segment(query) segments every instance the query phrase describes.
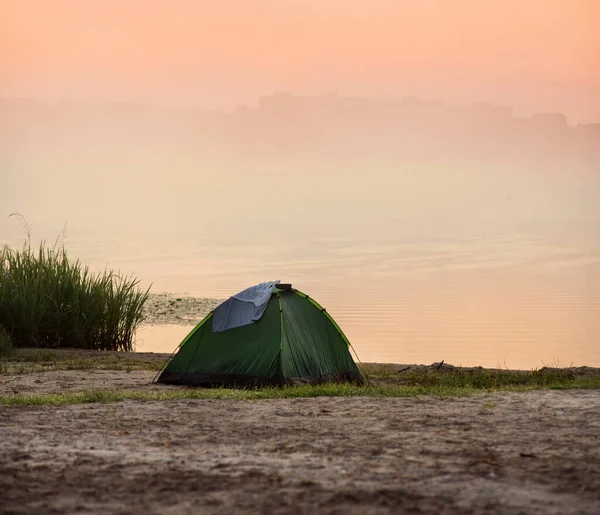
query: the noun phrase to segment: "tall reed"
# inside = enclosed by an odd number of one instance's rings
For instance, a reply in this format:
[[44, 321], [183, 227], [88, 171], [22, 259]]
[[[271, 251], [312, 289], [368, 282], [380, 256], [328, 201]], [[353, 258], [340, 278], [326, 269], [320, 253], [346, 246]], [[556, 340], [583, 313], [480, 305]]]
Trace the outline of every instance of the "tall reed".
[[33, 250], [28, 240], [22, 249], [14, 249], [6, 246], [0, 250], [0, 326], [4, 326], [11, 334], [15, 347], [63, 347], [129, 351], [133, 350], [133, 339], [137, 328], [143, 320], [142, 308], [150, 290], [140, 290], [138, 280], [131, 276], [121, 276], [109, 270], [93, 275], [87, 266], [83, 266], [79, 260], [69, 260], [64, 244], [51, 246], [42, 241], [38, 250]]
[[13, 345], [11, 336], [6, 329], [0, 325], [0, 362], [5, 359], [10, 358], [13, 352]]

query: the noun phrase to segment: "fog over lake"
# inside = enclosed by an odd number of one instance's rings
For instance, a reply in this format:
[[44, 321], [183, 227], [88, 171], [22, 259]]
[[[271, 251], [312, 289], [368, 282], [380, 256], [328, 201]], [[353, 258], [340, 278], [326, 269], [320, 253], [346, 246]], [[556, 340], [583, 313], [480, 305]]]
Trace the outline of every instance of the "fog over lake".
[[[599, 365], [600, 295], [600, 125], [572, 123], [562, 114], [518, 116], [509, 108], [487, 104], [459, 105], [409, 98], [395, 102], [335, 95], [304, 96], [281, 93], [263, 96], [255, 106], [226, 111], [176, 110], [129, 103], [105, 104], [9, 99], [0, 100], [1, 155], [0, 242], [20, 246], [26, 236], [18, 220], [8, 215], [19, 210], [32, 225], [34, 243], [43, 238], [53, 242], [66, 229], [66, 244], [71, 254], [100, 271], [106, 266], [137, 275], [152, 291], [224, 298], [254, 283], [276, 279], [291, 283], [318, 299], [342, 326], [363, 361], [430, 362], [442, 360], [463, 365], [503, 365], [529, 368], [553, 363]], [[185, 327], [176, 334], [163, 336], [165, 352], [175, 347]]]

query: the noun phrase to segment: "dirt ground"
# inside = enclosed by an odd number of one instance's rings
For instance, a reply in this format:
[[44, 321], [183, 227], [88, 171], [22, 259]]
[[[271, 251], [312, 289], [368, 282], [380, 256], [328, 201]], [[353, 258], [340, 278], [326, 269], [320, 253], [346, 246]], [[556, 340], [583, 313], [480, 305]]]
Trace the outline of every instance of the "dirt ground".
[[[0, 513], [163, 513], [317, 513], [537, 513], [541, 514], [600, 513], [600, 394], [596, 391], [538, 391], [525, 393], [503, 393], [463, 398], [324, 398], [247, 401], [195, 400], [164, 402], [132, 402], [62, 406], [0, 407]], [[130, 386], [139, 388], [151, 372], [120, 373], [130, 378]], [[87, 371], [94, 375], [114, 371]]]
[[169, 388], [162, 385], [150, 384], [158, 372], [154, 371], [134, 370], [128, 372], [117, 370], [105, 370], [94, 369], [90, 370], [54, 370], [21, 374], [0, 375], [0, 395], [39, 395], [96, 390], [125, 390], [134, 389], [138, 391], [145, 391]]

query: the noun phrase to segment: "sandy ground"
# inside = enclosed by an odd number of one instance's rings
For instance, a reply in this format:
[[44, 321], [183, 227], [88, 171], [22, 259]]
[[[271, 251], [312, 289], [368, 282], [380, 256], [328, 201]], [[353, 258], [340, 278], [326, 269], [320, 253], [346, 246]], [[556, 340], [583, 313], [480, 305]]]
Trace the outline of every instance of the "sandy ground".
[[22, 374], [0, 375], [0, 395], [38, 395], [97, 390], [125, 390], [134, 389], [138, 391], [145, 390], [165, 389], [164, 385], [151, 384], [153, 379], [158, 373], [154, 371], [134, 370], [127, 372], [120, 370], [93, 370], [55, 370]]
[[201, 320], [223, 300], [207, 298], [199, 298], [187, 296], [177, 296], [165, 293], [160, 293], [156, 294], [151, 294], [144, 306], [144, 324], [181, 324], [185, 325], [194, 324]]
[[[465, 398], [322, 398], [249, 401], [191, 400], [160, 402], [127, 402], [62, 406], [0, 406], [0, 513], [87, 513], [96, 514], [121, 513], [300, 513], [321, 514], [417, 513], [600, 514], [600, 392], [567, 390], [488, 394]], [[0, 374], [0, 395], [43, 394], [97, 390], [161, 390], [179, 388], [152, 384], [156, 371], [137, 370], [167, 359], [167, 354], [56, 350], [52, 357], [59, 363], [92, 358], [108, 365], [114, 358], [132, 365], [134, 370], [33, 370]], [[12, 367], [45, 365], [31, 361], [38, 350], [22, 350]], [[388, 365], [399, 372], [417, 365]], [[440, 371], [453, 369], [447, 364], [432, 366]], [[573, 373], [586, 373], [593, 369], [574, 369]]]
[[[595, 391], [538, 391], [525, 393], [505, 393], [465, 398], [323, 398], [247, 401], [201, 400], [28, 407], [0, 407], [0, 513], [323, 513], [537, 513], [542, 514], [600, 513], [600, 394]], [[141, 387], [152, 372], [125, 373], [129, 387]], [[107, 380], [112, 371], [88, 371]], [[44, 392], [52, 388], [34, 382]]]

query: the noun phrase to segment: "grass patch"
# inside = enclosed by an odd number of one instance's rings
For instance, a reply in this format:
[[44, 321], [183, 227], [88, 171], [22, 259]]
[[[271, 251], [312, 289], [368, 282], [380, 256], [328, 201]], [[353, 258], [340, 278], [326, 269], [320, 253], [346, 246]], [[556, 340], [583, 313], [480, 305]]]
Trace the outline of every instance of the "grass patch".
[[135, 331], [143, 320], [143, 306], [149, 292], [138, 289], [139, 281], [133, 277], [120, 275], [108, 269], [99, 274], [93, 274], [77, 260], [70, 260], [64, 246], [56, 242], [53, 247], [41, 242], [38, 250], [31, 248], [29, 228], [28, 238], [22, 249], [13, 249], [6, 246], [0, 250], [0, 324], [10, 332], [15, 347], [75, 348], [132, 351]]
[[13, 352], [13, 345], [12, 338], [9, 332], [0, 325], [0, 362], [8, 359], [12, 356]]
[[[149, 391], [137, 390], [122, 390], [110, 391], [106, 390], [44, 395], [0, 395], [0, 405], [56, 405], [90, 403], [106, 403], [130, 400], [141, 401], [170, 401], [194, 399], [251, 400], [292, 398], [329, 397], [371, 397], [390, 398], [423, 396], [456, 397], [486, 394], [502, 391], [520, 392], [543, 389], [600, 389], [600, 376], [590, 377], [580, 376], [572, 378], [568, 383], [563, 381], [541, 385], [539, 383], [504, 385], [498, 388], [449, 385], [417, 385], [381, 383], [372, 380], [369, 384], [362, 386], [344, 383], [337, 383], [317, 385], [304, 385], [281, 387], [269, 387], [253, 389], [240, 389], [218, 388], [213, 389], [195, 388], [166, 388]], [[486, 403], [483, 408], [490, 409], [495, 408], [495, 403]]]
[[[238, 389], [217, 388], [213, 389], [155, 386], [150, 389], [124, 390], [111, 390], [108, 385], [101, 390], [45, 395], [0, 395], [0, 405], [49, 405], [116, 402], [128, 400], [145, 401], [169, 401], [189, 399], [215, 399], [252, 400], [286, 398], [304, 398], [322, 396], [347, 397], [362, 396], [394, 398], [430, 395], [447, 397], [478, 395], [501, 391], [519, 392], [543, 389], [600, 389], [600, 369], [585, 367], [555, 368], [544, 368], [528, 371], [514, 371], [502, 369], [465, 368], [449, 366], [413, 366], [373, 364], [361, 364], [360, 369], [368, 380], [364, 386], [349, 384], [297, 385], [280, 388]], [[129, 371], [134, 370], [159, 371], [169, 355], [164, 354], [54, 349], [15, 349], [9, 362], [0, 362], [0, 372], [7, 374], [39, 372], [50, 370], [81, 370], [100, 369]], [[496, 405], [492, 402], [485, 404], [484, 409], [493, 409]]]
[[518, 387], [547, 388], [560, 388], [581, 387], [600, 388], [600, 369], [576, 368], [550, 368], [546, 367], [529, 371], [475, 368], [462, 368], [450, 366], [443, 368], [420, 366], [401, 367], [387, 365], [367, 364], [360, 367], [363, 374], [372, 382], [412, 386], [450, 388], [468, 388], [478, 390], [491, 390]]
[[426, 389], [419, 387], [399, 386], [395, 387], [371, 385], [362, 387], [346, 384], [326, 384], [313, 386], [307, 385], [278, 388], [243, 389], [232, 389], [218, 388], [214, 389], [190, 388], [157, 390], [153, 391], [98, 391], [45, 395], [10, 395], [0, 396], [0, 404], [7, 405], [50, 405], [117, 402], [126, 400], [147, 401], [170, 401], [192, 399], [258, 400], [265, 399], [321, 397], [321, 396], [340, 397], [374, 396], [379, 397], [415, 397], [421, 395], [456, 396], [473, 395], [473, 390], [469, 389], [432, 388]]

